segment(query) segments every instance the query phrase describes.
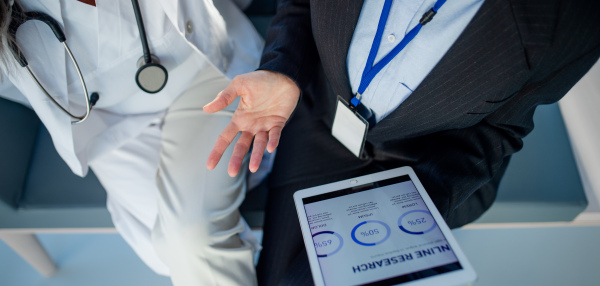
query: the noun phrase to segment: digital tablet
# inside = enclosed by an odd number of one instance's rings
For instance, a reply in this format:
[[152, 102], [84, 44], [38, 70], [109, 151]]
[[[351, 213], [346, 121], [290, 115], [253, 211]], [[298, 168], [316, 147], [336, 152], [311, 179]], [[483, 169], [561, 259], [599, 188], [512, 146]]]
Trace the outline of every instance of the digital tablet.
[[315, 285], [339, 286], [362, 285], [464, 285], [476, 280], [476, 274], [414, 172], [410, 167], [403, 167], [382, 172], [297, 191], [294, 196], [303, 236]]

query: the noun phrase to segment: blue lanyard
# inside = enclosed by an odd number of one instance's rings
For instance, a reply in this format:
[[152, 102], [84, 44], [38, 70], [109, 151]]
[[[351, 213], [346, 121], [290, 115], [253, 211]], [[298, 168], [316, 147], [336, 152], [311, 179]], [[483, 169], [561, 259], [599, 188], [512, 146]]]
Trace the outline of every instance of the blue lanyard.
[[422, 26], [428, 23], [447, 0], [437, 0], [433, 8], [426, 12], [416, 26], [408, 32], [398, 45], [397, 45], [375, 65], [373, 64], [380, 45], [384, 30], [391, 8], [393, 0], [386, 0], [384, 4], [383, 10], [379, 20], [377, 31], [362, 75], [361, 80], [356, 96], [351, 100], [351, 104], [355, 107], [359, 106], [362, 95], [376, 75], [401, 51], [406, 47], [419, 32], [421, 30]]

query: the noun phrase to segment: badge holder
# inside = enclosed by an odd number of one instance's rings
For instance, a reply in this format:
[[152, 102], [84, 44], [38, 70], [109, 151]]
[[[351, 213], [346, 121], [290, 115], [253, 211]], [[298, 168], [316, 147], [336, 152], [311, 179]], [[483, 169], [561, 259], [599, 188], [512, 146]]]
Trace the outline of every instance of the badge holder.
[[351, 152], [359, 159], [365, 144], [369, 123], [369, 122], [358, 113], [355, 109], [351, 109], [346, 101], [338, 95], [338, 97], [335, 116], [332, 128], [332, 136], [336, 138], [341, 143]]
[[437, 0], [434, 6], [428, 11], [424, 13], [418, 24], [410, 30], [400, 42], [386, 55], [381, 60], [375, 64], [374, 63], [385, 27], [393, 2], [392, 0], [386, 0], [379, 21], [376, 34], [372, 44], [356, 95], [351, 102], [352, 106], [356, 106], [358, 108], [351, 108], [338, 94], [338, 99], [335, 116], [332, 128], [332, 135], [359, 159], [365, 144], [367, 132], [369, 128], [369, 122], [358, 112], [362, 112], [375, 126], [375, 118], [368, 108], [361, 106], [360, 101], [361, 96], [378, 73], [395, 57], [406, 47], [419, 32], [423, 26], [430, 22], [440, 8], [447, 0]]

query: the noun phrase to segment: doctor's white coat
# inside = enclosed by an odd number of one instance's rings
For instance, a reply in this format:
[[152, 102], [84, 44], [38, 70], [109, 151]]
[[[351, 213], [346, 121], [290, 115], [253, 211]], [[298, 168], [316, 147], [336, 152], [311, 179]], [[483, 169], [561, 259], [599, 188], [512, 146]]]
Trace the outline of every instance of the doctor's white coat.
[[[54, 105], [34, 83], [24, 69], [15, 64], [3, 78], [0, 95], [30, 105], [35, 111], [51, 134], [56, 150], [76, 175], [85, 176], [88, 169], [88, 163], [103, 154], [119, 147], [127, 140], [136, 136], [153, 121], [159, 120], [172, 101], [182, 92], [204, 66], [211, 65], [230, 78], [236, 75], [254, 70], [258, 65], [263, 42], [261, 38], [236, 4], [229, 0], [203, 1], [168, 0], [141, 0], [140, 5], [151, 51], [169, 71], [169, 77], [166, 87], [158, 94], [146, 94], [138, 88], [134, 79], [138, 60], [142, 55], [142, 49], [131, 1], [96, 1], [97, 8], [74, 0], [23, 0], [22, 4], [26, 11], [43, 11], [58, 21], [64, 29], [68, 43], [82, 71], [89, 92], [99, 92], [100, 98], [86, 122], [78, 125], [71, 125], [71, 118]], [[83, 94], [80, 83], [70, 60], [63, 47], [45, 25], [36, 21], [29, 21], [18, 30], [17, 40], [37, 77], [54, 98], [76, 114], [83, 114]]]

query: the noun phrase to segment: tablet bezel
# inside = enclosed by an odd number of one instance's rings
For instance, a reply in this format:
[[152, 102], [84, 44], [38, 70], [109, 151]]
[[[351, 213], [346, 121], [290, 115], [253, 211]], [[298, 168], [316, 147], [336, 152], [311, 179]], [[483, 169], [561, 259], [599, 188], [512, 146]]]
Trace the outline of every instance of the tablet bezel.
[[407, 285], [414, 286], [451, 285], [463, 285], [472, 282], [476, 280], [476, 273], [463, 252], [446, 223], [428, 195], [412, 168], [407, 167], [398, 168], [341, 181], [301, 190], [294, 193], [294, 200], [301, 227], [304, 242], [307, 252], [312, 275], [316, 286], [324, 286], [324, 280], [319, 263], [316, 250], [314, 246], [310, 229], [303, 202], [304, 198], [311, 197], [322, 194], [393, 178], [408, 175], [416, 188], [456, 256], [463, 269], [437, 275], [399, 284], [403, 286]]

